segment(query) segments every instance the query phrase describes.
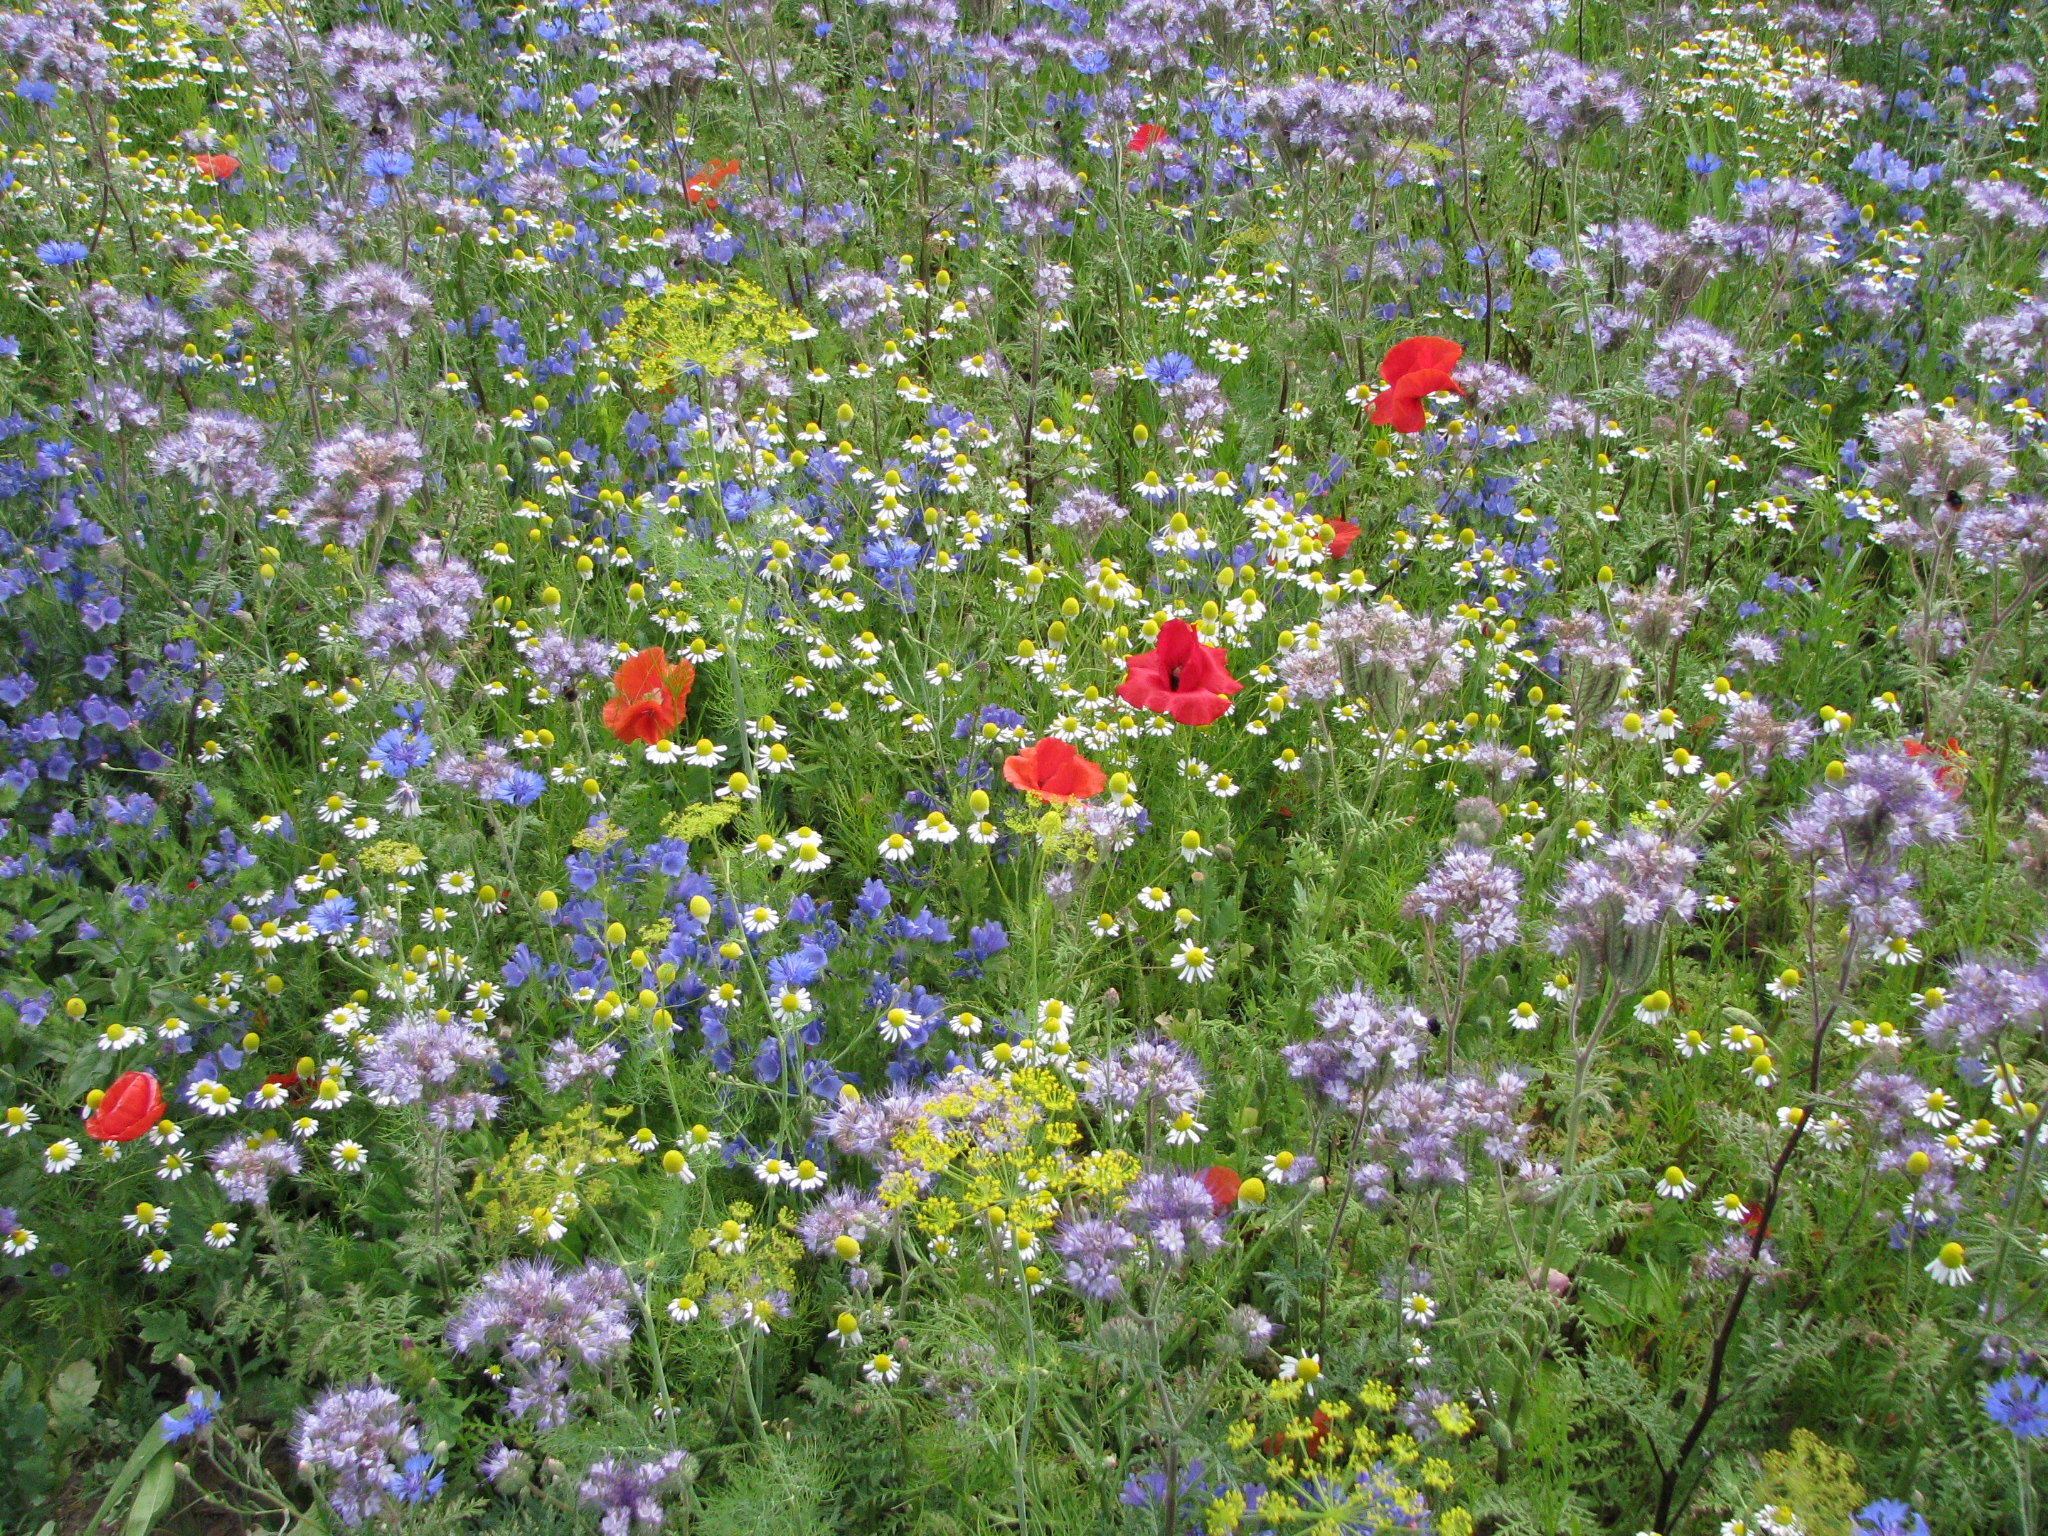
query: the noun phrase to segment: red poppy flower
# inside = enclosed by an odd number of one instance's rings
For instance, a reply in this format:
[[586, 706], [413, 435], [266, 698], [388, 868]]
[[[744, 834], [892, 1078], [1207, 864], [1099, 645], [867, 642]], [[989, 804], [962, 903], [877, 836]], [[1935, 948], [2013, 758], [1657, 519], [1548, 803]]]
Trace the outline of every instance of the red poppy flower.
[[1011, 786], [1048, 804], [1064, 805], [1091, 798], [1105, 789], [1106, 776], [1099, 766], [1084, 757], [1068, 742], [1049, 736], [1007, 759], [1003, 766], [1004, 777]]
[[128, 1143], [142, 1137], [164, 1117], [165, 1105], [157, 1079], [147, 1071], [129, 1071], [117, 1077], [107, 1090], [98, 1108], [85, 1122], [85, 1132], [93, 1139], [104, 1142]]
[[1422, 431], [1426, 420], [1421, 401], [1429, 395], [1437, 392], [1466, 393], [1449, 372], [1462, 356], [1462, 346], [1442, 337], [1420, 336], [1405, 339], [1387, 350], [1380, 367], [1381, 380], [1388, 386], [1373, 399], [1371, 422], [1388, 426], [1401, 433], [1416, 433]]
[[686, 660], [669, 663], [661, 646], [647, 648], [623, 663], [614, 675], [615, 694], [603, 707], [602, 722], [621, 742], [639, 741], [651, 744], [668, 738], [681, 718], [684, 705], [694, 681], [694, 666]]
[[1743, 1206], [1742, 1227], [1751, 1237], [1768, 1236], [1768, 1231], [1763, 1222], [1764, 1211], [1762, 1205], [1753, 1201], [1746, 1201]]
[[1182, 724], [1205, 727], [1219, 718], [1229, 709], [1229, 698], [1244, 686], [1227, 672], [1225, 648], [1201, 644], [1194, 626], [1175, 618], [1162, 626], [1154, 650], [1126, 657], [1127, 677], [1116, 691], [1119, 698], [1136, 707], [1167, 714]]
[[193, 162], [201, 173], [216, 183], [224, 183], [233, 177], [240, 168], [240, 161], [234, 156], [223, 154], [193, 156]]
[[1325, 515], [1322, 520], [1330, 529], [1333, 536], [1329, 545], [1331, 558], [1342, 559], [1346, 554], [1360, 532], [1358, 525], [1347, 520]]
[[724, 161], [713, 161], [687, 178], [685, 185], [687, 201], [691, 204], [717, 208], [716, 191], [741, 168], [739, 160], [729, 159]]
[[1167, 131], [1163, 126], [1153, 123], [1147, 122], [1139, 124], [1127, 144], [1127, 152], [1133, 155], [1142, 155], [1148, 153], [1154, 146], [1167, 137]]
[[1962, 774], [1969, 756], [1961, 747], [1958, 739], [1952, 736], [1943, 744], [1932, 748], [1920, 740], [1906, 739], [1901, 743], [1908, 758], [1933, 757], [1943, 760], [1935, 769], [1934, 776], [1939, 787], [1953, 798], [1960, 798], [1963, 792]]
[[1220, 1216], [1237, 1201], [1242, 1183], [1241, 1176], [1229, 1167], [1222, 1165], [1213, 1165], [1204, 1169], [1199, 1176], [1200, 1180], [1208, 1190], [1215, 1213]]

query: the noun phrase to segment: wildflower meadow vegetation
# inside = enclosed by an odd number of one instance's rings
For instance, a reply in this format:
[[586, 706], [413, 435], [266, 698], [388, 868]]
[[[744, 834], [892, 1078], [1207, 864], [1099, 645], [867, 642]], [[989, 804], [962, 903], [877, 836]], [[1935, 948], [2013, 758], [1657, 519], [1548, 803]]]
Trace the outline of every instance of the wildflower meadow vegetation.
[[0, 39], [0, 1531], [27, 1533], [581, 1532], [1558, 1536], [2037, 1536], [2048, 1519], [2048, 660], [2033, 651], [2048, 592], [2048, 167], [2038, 6], [1853, 0], [429, 0], [13, 0]]

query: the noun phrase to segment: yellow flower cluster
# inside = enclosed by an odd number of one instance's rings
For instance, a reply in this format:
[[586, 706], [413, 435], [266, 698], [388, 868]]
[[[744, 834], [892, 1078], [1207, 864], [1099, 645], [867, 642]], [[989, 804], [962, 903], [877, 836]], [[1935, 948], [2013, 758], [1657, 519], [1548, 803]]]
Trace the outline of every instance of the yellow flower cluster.
[[[1333, 1397], [1315, 1404], [1302, 1380], [1270, 1382], [1260, 1402], [1228, 1431], [1227, 1442], [1234, 1451], [1262, 1453], [1265, 1489], [1254, 1503], [1234, 1488], [1216, 1497], [1203, 1515], [1208, 1536], [1232, 1536], [1254, 1518], [1264, 1527], [1312, 1532], [1383, 1531], [1413, 1528], [1428, 1513], [1431, 1496], [1447, 1495], [1455, 1485], [1454, 1468], [1441, 1457], [1425, 1457], [1414, 1438], [1403, 1432], [1383, 1433], [1365, 1420], [1386, 1418], [1397, 1404], [1397, 1394], [1383, 1382], [1368, 1382], [1351, 1401]], [[1436, 1510], [1434, 1527], [1444, 1536], [1471, 1536], [1474, 1523], [1466, 1508]], [[1437, 1414], [1447, 1433], [1460, 1438], [1477, 1426], [1461, 1404], [1449, 1404]]]
[[392, 839], [381, 839], [364, 848], [358, 856], [358, 863], [364, 872], [371, 875], [392, 876], [421, 869], [427, 864], [424, 851], [414, 844]]
[[1138, 1159], [1123, 1151], [1097, 1150], [1075, 1155], [1082, 1130], [1072, 1116], [1078, 1102], [1070, 1085], [1050, 1068], [1026, 1066], [1001, 1079], [964, 1072], [925, 1105], [917, 1119], [891, 1138], [900, 1165], [883, 1177], [878, 1191], [885, 1205], [904, 1212], [940, 1256], [957, 1253], [962, 1230], [980, 1232], [998, 1271], [1009, 1272], [1014, 1256], [1028, 1264], [1068, 1195], [1103, 1203], [1114, 1201], [1141, 1171]]
[[738, 815], [743, 803], [737, 799], [693, 804], [669, 814], [661, 823], [665, 836], [685, 841], [694, 841], [708, 836]]
[[694, 1228], [689, 1238], [693, 1267], [677, 1288], [670, 1310], [671, 1318], [694, 1317], [699, 1304], [707, 1300], [721, 1323], [731, 1328], [745, 1322], [763, 1332], [779, 1313], [777, 1302], [786, 1310], [788, 1295], [795, 1292], [802, 1247], [791, 1229], [794, 1214], [785, 1207], [774, 1226], [763, 1229], [755, 1227], [756, 1209], [746, 1201], [729, 1202], [724, 1217], [718, 1224]]
[[[492, 1167], [477, 1174], [470, 1197], [480, 1203], [483, 1232], [492, 1243], [509, 1248], [523, 1241], [537, 1249], [558, 1240], [585, 1206], [602, 1206], [613, 1197], [612, 1183], [600, 1170], [634, 1167], [642, 1160], [615, 1126], [603, 1123], [587, 1104], [535, 1134], [522, 1131]], [[630, 1112], [622, 1107], [602, 1112], [609, 1119]]]
[[620, 360], [631, 362], [643, 387], [653, 389], [679, 386], [686, 377], [699, 372], [716, 375], [729, 371], [739, 359], [761, 359], [767, 352], [788, 346], [791, 331], [805, 329], [803, 317], [783, 307], [759, 286], [743, 278], [671, 284], [655, 299], [628, 301], [624, 318], [607, 343]]

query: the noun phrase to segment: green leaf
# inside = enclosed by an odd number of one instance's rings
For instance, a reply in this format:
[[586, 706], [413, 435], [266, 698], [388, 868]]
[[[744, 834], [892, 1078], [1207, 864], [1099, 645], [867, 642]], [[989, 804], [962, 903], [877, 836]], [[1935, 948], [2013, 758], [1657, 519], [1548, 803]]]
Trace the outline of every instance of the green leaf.
[[87, 1416], [100, 1390], [100, 1379], [92, 1363], [81, 1360], [66, 1367], [55, 1376], [47, 1390], [46, 1398], [55, 1426], [61, 1431], [79, 1427]]
[[176, 1476], [173, 1451], [166, 1445], [143, 1473], [122, 1529], [122, 1536], [145, 1536], [170, 1503], [175, 1489]]

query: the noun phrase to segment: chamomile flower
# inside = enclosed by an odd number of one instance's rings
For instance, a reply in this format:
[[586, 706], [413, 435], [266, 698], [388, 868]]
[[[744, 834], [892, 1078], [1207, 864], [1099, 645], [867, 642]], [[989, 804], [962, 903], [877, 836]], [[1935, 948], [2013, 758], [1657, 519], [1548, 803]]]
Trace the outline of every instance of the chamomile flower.
[[1943, 1090], [1937, 1088], [1929, 1091], [1911, 1108], [1915, 1118], [1937, 1129], [1945, 1129], [1957, 1123], [1961, 1117], [1954, 1108], [1955, 1100]]
[[210, 1249], [223, 1250], [232, 1247], [239, 1232], [239, 1225], [222, 1219], [209, 1224], [202, 1235], [202, 1240]]
[[132, 1234], [144, 1235], [160, 1233], [168, 1228], [171, 1212], [169, 1206], [157, 1206], [145, 1201], [136, 1205], [131, 1213], [125, 1214], [120, 1218], [122, 1227]]
[[916, 824], [915, 835], [919, 841], [935, 843], [944, 846], [952, 844], [960, 835], [959, 831], [941, 811], [934, 810]]
[[11, 1258], [21, 1258], [34, 1251], [41, 1241], [36, 1233], [25, 1227], [17, 1225], [0, 1238], [0, 1252]]
[[1802, 975], [1797, 969], [1788, 967], [1767, 983], [1764, 990], [1772, 996], [1782, 1001], [1793, 1001], [1802, 995]]
[[1311, 1354], [1296, 1356], [1282, 1356], [1277, 1374], [1281, 1380], [1300, 1382], [1306, 1394], [1312, 1397], [1316, 1395], [1322, 1370], [1319, 1354]]
[[1659, 989], [1646, 994], [1637, 1005], [1634, 1011], [1635, 1017], [1642, 1023], [1655, 1026], [1673, 1011], [1673, 1002], [1669, 992]]
[[694, 1322], [699, 1315], [699, 1305], [695, 1298], [680, 1295], [671, 1298], [667, 1304], [666, 1311], [672, 1321], [684, 1325]]
[[1533, 1031], [1540, 1026], [1542, 1019], [1537, 1009], [1528, 1001], [1520, 1001], [1508, 1015], [1508, 1023], [1515, 1029], [1521, 1031]]
[[81, 1152], [77, 1142], [69, 1138], [63, 1138], [52, 1143], [45, 1149], [43, 1163], [46, 1173], [59, 1174], [69, 1171], [81, 1161]]
[[153, 1247], [140, 1263], [144, 1273], [159, 1274], [167, 1270], [172, 1262], [171, 1254], [161, 1247]]
[[1879, 946], [1879, 953], [1886, 966], [1899, 967], [1918, 963], [1922, 958], [1922, 951], [1903, 935], [1895, 935]]
[[859, 1328], [857, 1316], [850, 1312], [842, 1311], [837, 1316], [829, 1335], [832, 1340], [840, 1349], [859, 1348], [863, 1342], [863, 1337]]
[[1175, 973], [1182, 982], [1191, 984], [1210, 981], [1215, 975], [1215, 963], [1208, 949], [1201, 945], [1189, 942], [1176, 951], [1170, 963]]
[[1972, 1276], [1966, 1265], [1966, 1251], [1961, 1243], [1952, 1241], [1943, 1245], [1932, 1260], [1925, 1266], [1925, 1272], [1939, 1284], [1951, 1287], [1959, 1287], [1971, 1282]]
[[1173, 904], [1172, 892], [1157, 886], [1149, 886], [1140, 890], [1135, 897], [1139, 905], [1152, 912], [1161, 912], [1169, 909]]
[[1720, 1218], [1732, 1224], [1742, 1222], [1747, 1216], [1747, 1203], [1740, 1194], [1731, 1192], [1723, 1195], [1714, 1202], [1713, 1209]]
[[329, 1151], [329, 1161], [336, 1171], [351, 1174], [360, 1174], [367, 1169], [369, 1162], [369, 1153], [360, 1143], [346, 1139], [336, 1143]]
[[1689, 1199], [1697, 1191], [1698, 1185], [1690, 1180], [1680, 1166], [1674, 1164], [1666, 1168], [1656, 1184], [1657, 1193], [1662, 1198], [1677, 1200]]
[[908, 861], [915, 855], [915, 848], [911, 841], [899, 832], [892, 832], [877, 845], [877, 854], [886, 861], [893, 863], [903, 863]]
[[1412, 1292], [1403, 1300], [1401, 1307], [1402, 1322], [1410, 1327], [1421, 1329], [1428, 1328], [1433, 1323], [1437, 1308], [1434, 1299], [1425, 1293]]
[[11, 1138], [29, 1129], [39, 1121], [39, 1115], [31, 1105], [16, 1105], [8, 1108], [0, 1118], [0, 1131]]
[[863, 1373], [869, 1384], [884, 1385], [893, 1385], [901, 1378], [902, 1364], [887, 1352], [874, 1354], [863, 1366]]
[[1809, 1133], [1823, 1149], [1832, 1151], [1841, 1150], [1849, 1145], [1853, 1136], [1854, 1124], [1845, 1116], [1836, 1112], [1830, 1112], [1814, 1121]]
[[1191, 1112], [1182, 1111], [1169, 1123], [1166, 1139], [1171, 1146], [1188, 1146], [1198, 1144], [1208, 1127], [1196, 1119]]

